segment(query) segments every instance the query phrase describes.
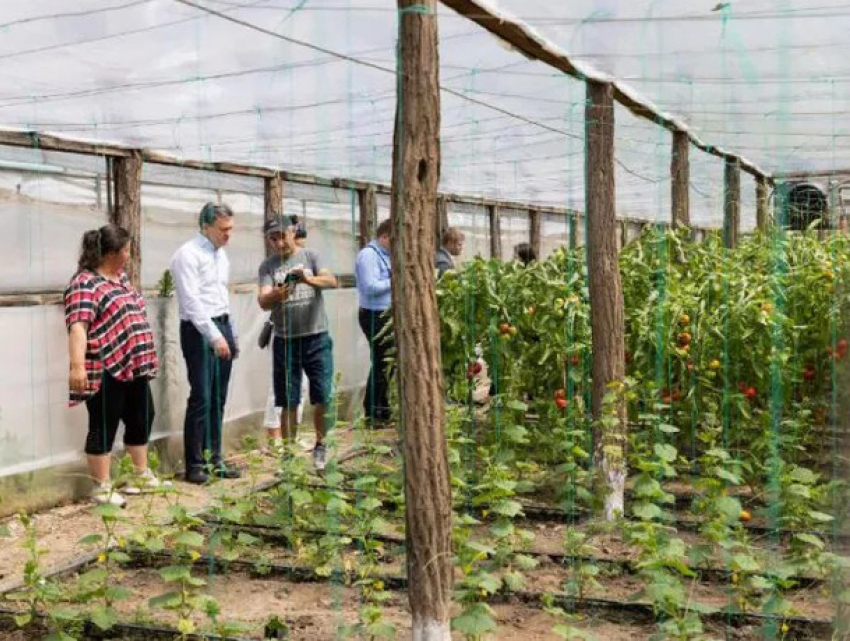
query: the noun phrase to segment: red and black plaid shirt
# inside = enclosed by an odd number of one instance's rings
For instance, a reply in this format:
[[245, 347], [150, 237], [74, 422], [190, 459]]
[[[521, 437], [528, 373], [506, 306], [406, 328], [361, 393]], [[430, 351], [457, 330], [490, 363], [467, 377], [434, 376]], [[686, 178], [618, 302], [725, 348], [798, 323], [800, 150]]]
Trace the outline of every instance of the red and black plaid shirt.
[[119, 284], [88, 270], [83, 270], [74, 276], [64, 294], [66, 326], [69, 330], [74, 323], [81, 322], [87, 325], [87, 342], [85, 364], [88, 376], [88, 384], [85, 393], [70, 392], [70, 404], [74, 405], [96, 394], [101, 384], [103, 368], [119, 381], [129, 381], [143, 377], [151, 378], [157, 375], [158, 365], [152, 331], [148, 322], [144, 299], [135, 289], [122, 271]]

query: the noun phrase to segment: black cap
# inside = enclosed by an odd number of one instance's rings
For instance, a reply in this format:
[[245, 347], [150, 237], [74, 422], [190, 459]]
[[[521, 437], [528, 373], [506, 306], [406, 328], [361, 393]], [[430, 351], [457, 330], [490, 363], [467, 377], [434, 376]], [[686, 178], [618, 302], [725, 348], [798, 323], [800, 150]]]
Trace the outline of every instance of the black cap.
[[264, 233], [267, 235], [274, 233], [282, 233], [289, 228], [298, 226], [298, 217], [291, 215], [278, 215], [266, 220], [264, 227]]

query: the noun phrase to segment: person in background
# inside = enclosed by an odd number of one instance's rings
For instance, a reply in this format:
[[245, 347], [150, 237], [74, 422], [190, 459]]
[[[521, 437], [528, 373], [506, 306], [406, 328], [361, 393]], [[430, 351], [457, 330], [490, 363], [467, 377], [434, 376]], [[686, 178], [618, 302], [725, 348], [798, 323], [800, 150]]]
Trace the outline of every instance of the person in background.
[[358, 318], [360, 326], [370, 345], [371, 366], [364, 399], [364, 413], [371, 427], [377, 427], [391, 420], [391, 412], [389, 404], [386, 356], [394, 344], [391, 336], [380, 336], [389, 319], [387, 312], [391, 304], [391, 257], [389, 253], [392, 224], [388, 218], [379, 224], [376, 231], [376, 238], [367, 244], [357, 255], [355, 266], [355, 273], [358, 301]]
[[[264, 419], [264, 426], [267, 432], [267, 437], [273, 451], [281, 453], [283, 443], [281, 427], [281, 407], [275, 404], [273, 377], [270, 382]], [[304, 401], [309, 392], [308, 380], [305, 373], [302, 377], [301, 390], [301, 399], [296, 412], [296, 425], [300, 425], [303, 419]], [[299, 222], [296, 227], [295, 234], [295, 243], [297, 247], [302, 249], [306, 246], [307, 232], [305, 224]], [[293, 216], [293, 220], [297, 220], [297, 217]], [[273, 356], [275, 350], [271, 350]]]
[[463, 245], [465, 238], [463, 232], [457, 228], [453, 227], [449, 227], [442, 233], [441, 246], [437, 252], [435, 262], [438, 279], [447, 271], [455, 268], [454, 258], [460, 256], [463, 250]]
[[307, 374], [313, 414], [316, 443], [312, 453], [314, 465], [320, 472], [326, 465], [325, 432], [325, 412], [332, 398], [333, 376], [333, 344], [329, 333], [322, 289], [337, 287], [337, 278], [324, 267], [319, 253], [313, 249], [299, 248], [295, 241], [297, 218], [278, 216], [265, 222], [265, 235], [274, 252], [260, 265], [258, 272], [259, 289], [258, 302], [262, 309], [272, 311], [275, 333], [273, 343], [273, 381], [276, 405], [281, 407], [281, 434], [285, 442], [291, 443], [296, 436], [297, 420], [297, 408], [300, 403], [302, 375]]
[[95, 484], [92, 498], [96, 503], [124, 506], [127, 500], [113, 488], [110, 478], [111, 452], [120, 420], [125, 424], [124, 444], [138, 475], [137, 481], [123, 488], [126, 494], [135, 494], [163, 486], [147, 465], [148, 442], [155, 411], [148, 381], [157, 375], [158, 364], [152, 332], [148, 321], [144, 299], [130, 282], [125, 269], [130, 256], [128, 231], [111, 224], [84, 233], [78, 268], [64, 293], [64, 302], [70, 360], [69, 376], [70, 406], [85, 402], [88, 412], [88, 432], [85, 445], [88, 471]]
[[228, 292], [229, 262], [224, 248], [230, 240], [234, 225], [232, 208], [224, 204], [207, 203], [201, 210], [199, 217], [199, 233], [180, 247], [172, 257], [171, 268], [179, 304], [181, 349], [186, 363], [190, 389], [184, 425], [184, 447], [187, 481], [196, 484], [208, 483], [210, 476], [228, 479], [238, 478], [240, 474], [236, 469], [225, 464], [222, 457], [222, 433], [224, 412], [233, 360], [239, 353], [236, 331], [231, 318]]
[[531, 262], [537, 260], [537, 255], [530, 243], [519, 243], [514, 248], [514, 259], [521, 261], [525, 267]]

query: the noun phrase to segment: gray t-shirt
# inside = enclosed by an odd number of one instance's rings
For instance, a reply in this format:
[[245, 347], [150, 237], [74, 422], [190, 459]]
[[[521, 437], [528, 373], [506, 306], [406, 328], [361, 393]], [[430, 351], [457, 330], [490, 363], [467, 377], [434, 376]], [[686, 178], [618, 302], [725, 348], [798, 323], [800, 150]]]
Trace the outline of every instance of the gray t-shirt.
[[[294, 291], [284, 303], [276, 305], [272, 312], [272, 318], [277, 336], [288, 338], [297, 338], [327, 332], [328, 324], [321, 290], [301, 282], [297, 284]], [[319, 253], [313, 249], [300, 249], [284, 261], [279, 255], [272, 256], [263, 261], [259, 268], [259, 286], [278, 286], [283, 284], [288, 273], [295, 268], [303, 268], [305, 276], [315, 276], [323, 267]]]

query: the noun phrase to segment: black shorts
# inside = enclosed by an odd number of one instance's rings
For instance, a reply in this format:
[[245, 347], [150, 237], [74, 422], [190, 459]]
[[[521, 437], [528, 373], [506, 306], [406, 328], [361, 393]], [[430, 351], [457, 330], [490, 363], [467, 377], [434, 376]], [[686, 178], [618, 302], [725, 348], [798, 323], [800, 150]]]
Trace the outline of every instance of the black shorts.
[[148, 379], [143, 378], [127, 382], [119, 381], [104, 370], [101, 386], [97, 393], [86, 401], [89, 417], [89, 428], [85, 448], [86, 454], [95, 455], [107, 454], [111, 452], [119, 424], [122, 420], [125, 426], [124, 441], [125, 446], [136, 446], [147, 445], [154, 416], [154, 407]]

